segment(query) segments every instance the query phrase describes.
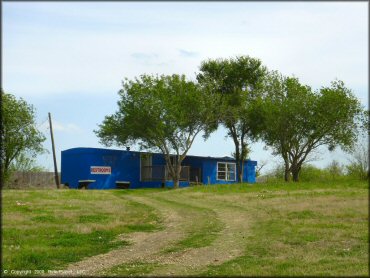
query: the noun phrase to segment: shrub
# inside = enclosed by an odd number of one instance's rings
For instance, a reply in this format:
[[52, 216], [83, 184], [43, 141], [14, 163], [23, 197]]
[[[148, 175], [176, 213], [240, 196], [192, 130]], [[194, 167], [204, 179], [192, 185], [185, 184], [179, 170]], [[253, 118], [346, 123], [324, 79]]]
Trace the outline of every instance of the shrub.
[[350, 164], [346, 166], [347, 174], [349, 176], [357, 179], [364, 180], [369, 179], [369, 154], [367, 145], [363, 142], [357, 144], [355, 149], [350, 160]]
[[[334, 160], [327, 167], [323, 169], [310, 164], [306, 164], [302, 166], [300, 173], [299, 180], [304, 182], [319, 181], [329, 181], [341, 179], [345, 178], [345, 170], [343, 165], [338, 162]], [[278, 165], [266, 175], [264, 176], [267, 181], [284, 180], [284, 165], [280, 164], [282, 165]]]
[[303, 166], [300, 173], [300, 180], [308, 182], [309, 181], [320, 181], [329, 180], [333, 179], [334, 176], [332, 175], [328, 169], [322, 169], [312, 165], [308, 164], [307, 164]]
[[336, 178], [339, 177], [344, 176], [345, 172], [344, 170], [344, 166], [339, 163], [338, 161], [334, 160], [324, 169], [327, 170], [332, 177], [332, 178]]

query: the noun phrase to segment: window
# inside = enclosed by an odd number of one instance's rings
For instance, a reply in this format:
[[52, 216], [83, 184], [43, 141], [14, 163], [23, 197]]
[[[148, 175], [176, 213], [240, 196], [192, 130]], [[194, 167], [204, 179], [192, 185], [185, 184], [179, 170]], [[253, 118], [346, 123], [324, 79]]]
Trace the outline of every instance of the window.
[[236, 180], [236, 164], [234, 163], [230, 163], [218, 162], [217, 165], [217, 180], [234, 181]]
[[140, 173], [140, 177], [141, 181], [150, 180], [151, 180], [152, 176], [152, 154], [142, 153], [140, 157], [140, 162], [141, 166]]

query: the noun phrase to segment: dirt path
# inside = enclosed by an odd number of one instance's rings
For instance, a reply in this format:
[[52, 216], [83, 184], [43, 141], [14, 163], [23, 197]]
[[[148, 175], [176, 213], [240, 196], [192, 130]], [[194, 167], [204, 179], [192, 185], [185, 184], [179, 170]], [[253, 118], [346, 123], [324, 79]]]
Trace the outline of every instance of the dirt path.
[[[212, 265], [218, 265], [239, 256], [243, 254], [245, 245], [241, 244], [248, 235], [249, 228], [251, 223], [251, 219], [245, 212], [235, 211], [235, 209], [227, 209], [224, 207], [217, 210], [217, 206], [211, 205], [203, 202], [203, 207], [207, 207], [215, 212], [220, 220], [225, 224], [224, 228], [214, 242], [209, 246], [194, 249], [190, 249], [170, 255], [164, 255], [154, 258], [149, 262], [156, 262], [165, 263], [166, 267], [155, 269], [150, 275], [193, 275], [198, 274], [206, 269], [207, 266]], [[199, 206], [199, 200], [193, 201], [185, 200], [184, 203], [194, 205], [198, 203]]]
[[140, 197], [128, 197], [136, 202], [140, 202], [158, 209], [158, 211], [162, 214], [163, 220], [164, 230], [156, 232], [136, 232], [128, 235], [124, 234], [119, 239], [130, 241], [132, 244], [119, 249], [113, 250], [107, 253], [87, 258], [79, 262], [73, 264], [68, 267], [67, 272], [71, 271], [72, 275], [79, 273], [82, 275], [93, 275], [105, 269], [127, 262], [142, 260], [146, 257], [155, 253], [166, 246], [180, 239], [183, 235], [180, 225], [183, 221], [181, 216], [176, 211], [169, 209], [155, 201], [148, 198]]
[[224, 223], [224, 228], [210, 246], [188, 249], [172, 253], [166, 253], [160, 252], [186, 236], [183, 229], [184, 225], [193, 225], [190, 217], [183, 214], [180, 209], [175, 209], [164, 202], [159, 201], [149, 196], [126, 196], [136, 202], [143, 203], [156, 209], [161, 213], [164, 220], [164, 230], [150, 233], [138, 232], [127, 235], [123, 235], [121, 239], [131, 241], [132, 245], [111, 251], [107, 253], [87, 258], [77, 263], [70, 265], [66, 270], [75, 275], [78, 270], [80, 275], [97, 275], [104, 270], [109, 269], [117, 265], [138, 261], [148, 263], [156, 263], [162, 265], [153, 270], [149, 275], [190, 275], [199, 273], [205, 270], [208, 265], [217, 265], [241, 255], [244, 250], [244, 245], [240, 244], [247, 235], [247, 232], [250, 225], [250, 220], [245, 212], [237, 211], [225, 208], [218, 208], [216, 206], [195, 200], [168, 198], [180, 203], [206, 208], [216, 213], [218, 219]]

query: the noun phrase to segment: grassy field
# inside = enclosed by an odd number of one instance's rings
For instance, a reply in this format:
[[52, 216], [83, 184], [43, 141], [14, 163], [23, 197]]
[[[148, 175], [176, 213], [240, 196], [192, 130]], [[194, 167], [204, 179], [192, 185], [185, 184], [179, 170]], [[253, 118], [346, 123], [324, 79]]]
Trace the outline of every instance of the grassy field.
[[2, 195], [3, 270], [9, 275], [26, 274], [37, 275], [54, 271], [84, 275], [108, 276], [175, 275], [221, 276], [230, 275], [256, 276], [277, 275], [295, 275], [368, 276], [369, 243], [368, 228], [368, 182], [348, 181], [335, 181], [323, 183], [274, 183], [249, 185], [245, 184], [209, 186], [200, 186], [175, 190], [157, 189], [98, 191], [88, 190], [3, 190]]

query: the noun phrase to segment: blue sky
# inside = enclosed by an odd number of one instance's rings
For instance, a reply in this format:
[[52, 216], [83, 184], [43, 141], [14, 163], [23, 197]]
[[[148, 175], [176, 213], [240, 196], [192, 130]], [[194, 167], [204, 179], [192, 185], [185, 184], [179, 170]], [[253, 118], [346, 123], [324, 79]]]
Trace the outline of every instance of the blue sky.
[[[101, 147], [93, 131], [105, 116], [116, 112], [118, 97], [117, 93], [124, 77], [132, 78], [143, 73], [164, 74], [180, 73], [194, 79], [201, 61], [209, 58], [230, 57], [238, 55], [249, 55], [260, 59], [270, 69], [278, 70], [284, 74], [297, 76], [301, 81], [315, 88], [328, 85], [336, 78], [343, 80], [364, 105], [368, 105], [368, 2], [317, 2], [261, 2], [199, 2], [153, 2], [106, 2], [4, 2], [3, 9], [3, 89], [33, 104], [37, 110], [37, 123], [48, 138], [44, 147], [50, 150], [50, 141], [46, 121], [48, 112], [52, 113], [58, 162], [60, 168], [60, 150], [76, 147]], [[205, 143], [199, 135], [189, 153], [195, 155], [226, 156], [233, 152], [233, 142], [225, 138], [226, 130], [220, 129]], [[279, 160], [270, 156], [270, 151], [263, 150], [263, 143], [253, 144], [251, 158], [258, 161], [269, 160], [267, 168], [272, 168]], [[319, 166], [326, 166], [333, 158], [345, 163], [347, 156], [339, 150], [332, 153], [322, 150], [321, 159], [314, 163]], [[38, 163], [51, 170], [53, 165], [51, 152], [38, 158]]]

